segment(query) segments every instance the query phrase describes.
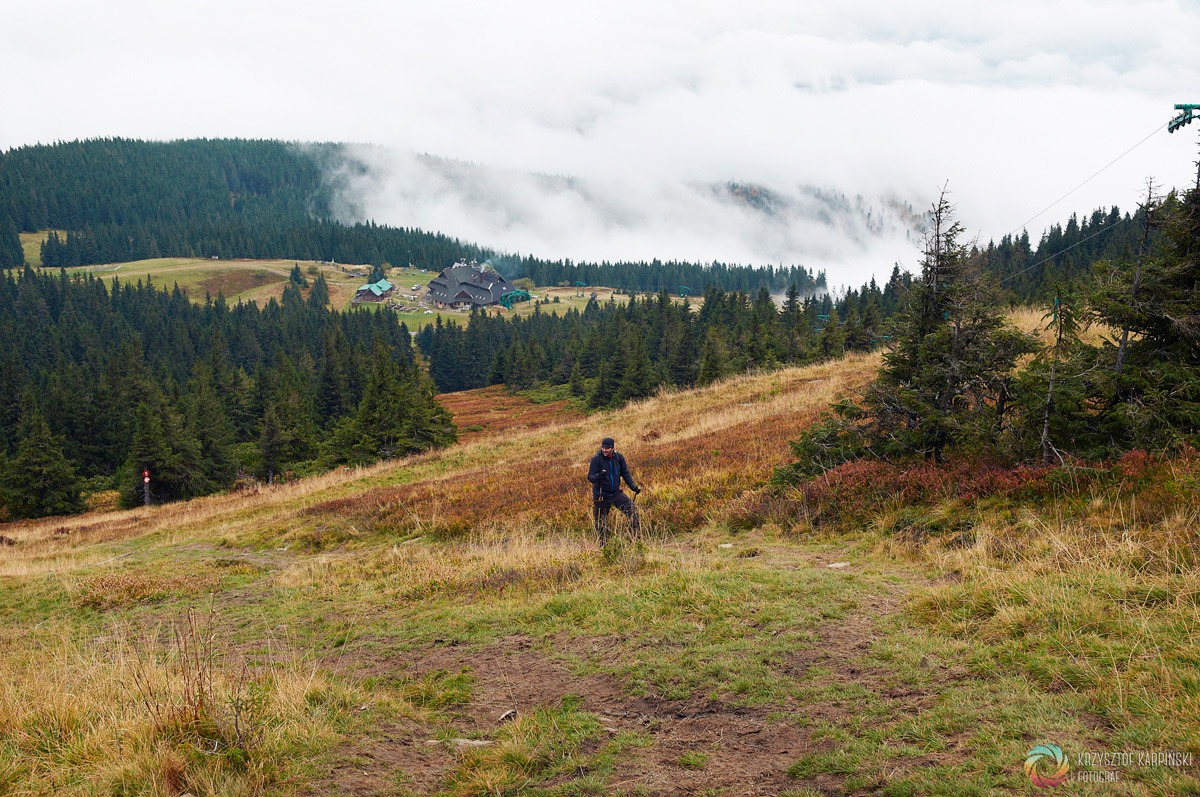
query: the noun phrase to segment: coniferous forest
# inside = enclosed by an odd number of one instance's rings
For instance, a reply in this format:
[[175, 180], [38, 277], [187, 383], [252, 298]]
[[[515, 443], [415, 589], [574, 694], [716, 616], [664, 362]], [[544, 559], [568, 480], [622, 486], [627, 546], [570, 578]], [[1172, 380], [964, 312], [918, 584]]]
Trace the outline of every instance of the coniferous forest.
[[754, 294], [709, 287], [698, 307], [672, 299], [665, 290], [624, 304], [590, 302], [583, 312], [541, 313], [509, 319], [474, 312], [465, 326], [440, 321], [415, 335], [420, 349], [428, 357], [431, 376], [443, 392], [503, 384], [516, 391], [544, 384], [570, 386], [570, 392], [594, 409], [613, 407], [654, 393], [660, 386], [685, 387], [708, 384], [730, 375], [748, 371], [839, 358], [845, 353], [870, 351], [885, 341], [886, 321], [898, 311], [912, 277], [896, 269], [882, 290], [874, 281], [834, 299], [827, 294], [804, 296], [793, 282], [779, 304], [764, 285]]
[[[1142, 209], [1142, 243], [1119, 259], [1090, 263], [1093, 279], [1082, 285], [1063, 278], [1050, 284], [1040, 338], [1014, 329], [1006, 320], [996, 282], [962, 241], [962, 227], [945, 195], [934, 205], [920, 270], [893, 325], [883, 367], [860, 401], [842, 401], [792, 445], [797, 461], [776, 473], [779, 481], [796, 483], [858, 459], [898, 462], [923, 457], [941, 463], [951, 454], [1050, 464], [1113, 458], [1135, 450], [1178, 451], [1200, 447], [1200, 176], [1192, 189], [1156, 198], [1151, 191]], [[1084, 331], [1093, 324], [1101, 333], [1098, 342], [1083, 339]]]
[[79, 510], [79, 490], [86, 485], [118, 488], [125, 506], [144, 501], [143, 472], [149, 470], [151, 499], [156, 502], [189, 498], [231, 487], [240, 476], [272, 480], [290, 469], [368, 463], [442, 445], [455, 439], [451, 420], [434, 398], [434, 387], [416, 361], [408, 332], [389, 311], [337, 313], [326, 307], [327, 294], [321, 277], [311, 284], [296, 269], [280, 303], [227, 305], [222, 298], [194, 305], [180, 292], [146, 284], [131, 285], [28, 269], [0, 277], [0, 426], [2, 487], [8, 514], [20, 517]]

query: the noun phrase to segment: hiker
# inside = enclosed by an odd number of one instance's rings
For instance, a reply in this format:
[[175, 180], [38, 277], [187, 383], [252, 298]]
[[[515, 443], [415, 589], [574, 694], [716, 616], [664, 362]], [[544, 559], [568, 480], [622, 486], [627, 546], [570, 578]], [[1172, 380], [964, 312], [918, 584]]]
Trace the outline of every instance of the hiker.
[[608, 513], [613, 506], [630, 517], [634, 534], [640, 533], [640, 516], [636, 505], [621, 489], [622, 478], [635, 495], [641, 492], [631, 476], [624, 456], [616, 451], [613, 438], [607, 437], [602, 440], [600, 450], [591, 458], [588, 480], [592, 485], [594, 523], [602, 548], [609, 540]]

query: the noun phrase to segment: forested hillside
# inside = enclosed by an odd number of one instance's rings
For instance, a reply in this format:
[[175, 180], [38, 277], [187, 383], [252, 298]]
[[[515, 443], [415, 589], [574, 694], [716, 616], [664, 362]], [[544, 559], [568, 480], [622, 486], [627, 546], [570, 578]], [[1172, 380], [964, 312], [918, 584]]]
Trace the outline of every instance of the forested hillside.
[[25, 269], [19, 280], [10, 274], [0, 278], [0, 495], [9, 515], [28, 516], [77, 511], [83, 478], [94, 488], [117, 488], [126, 504], [142, 501], [142, 471], [149, 471], [154, 502], [193, 497], [229, 487], [240, 474], [269, 480], [291, 467], [373, 462], [443, 444], [455, 438], [448, 416], [433, 399], [433, 387], [415, 361], [408, 332], [389, 311], [338, 313], [327, 308], [324, 280], [309, 285], [296, 269], [280, 303], [227, 305], [222, 299], [194, 305], [179, 290], [169, 291], [147, 284], [109, 283], [89, 276], [73, 278]]
[[510, 319], [475, 312], [465, 326], [441, 322], [424, 328], [415, 338], [429, 360], [431, 376], [444, 392], [502, 383], [519, 390], [541, 384], [570, 385], [571, 392], [593, 408], [614, 406], [652, 394], [659, 386], [682, 387], [708, 384], [738, 372], [840, 358], [844, 353], [872, 351], [884, 341], [886, 321], [897, 312], [912, 281], [909, 275], [896, 270], [882, 290], [874, 281], [834, 299], [827, 294], [803, 297], [795, 282], [789, 287], [780, 308], [764, 286], [753, 295], [708, 288], [698, 308], [672, 300], [665, 291], [621, 305], [591, 302], [582, 313], [573, 310], [561, 316], [542, 313]]
[[[979, 248], [965, 244], [946, 204], [934, 206], [920, 278], [894, 268], [886, 286], [871, 282], [837, 297], [824, 293], [825, 276], [798, 266], [757, 268], [716, 263], [576, 263], [498, 254], [436, 233], [336, 221], [324, 175], [339, 146], [236, 140], [157, 143], [109, 139], [16, 149], [0, 155], [0, 241], [16, 242], [16, 229], [52, 229], [41, 253], [50, 267], [169, 254], [305, 258], [442, 267], [462, 258], [488, 258], [499, 271], [543, 284], [604, 284], [636, 293], [626, 305], [590, 303], [585, 310], [507, 318], [477, 312], [463, 325], [440, 320], [417, 335], [428, 371], [393, 312], [334, 314], [323, 278], [310, 285], [297, 267], [280, 304], [230, 306], [220, 297], [192, 306], [181, 292], [24, 269], [0, 281], [0, 492], [9, 516], [76, 511], [80, 488], [119, 487], [127, 504], [140, 500], [141, 471], [151, 471], [155, 499], [185, 498], [227, 488], [240, 475], [271, 479], [278, 473], [387, 458], [445, 443], [455, 432], [432, 394], [505, 383], [512, 391], [539, 388], [597, 410], [651, 395], [661, 387], [705, 385], [736, 373], [823, 361], [887, 346], [886, 368], [864, 407], [850, 408], [797, 444], [811, 471], [863, 456], [923, 454], [938, 459], [955, 447], [993, 450], [1014, 458], [1102, 457], [1140, 447], [1163, 448], [1195, 440], [1199, 401], [1194, 268], [1197, 192], [1148, 198], [1135, 216], [1113, 209], [1051, 228], [1033, 248], [1027, 233]], [[1017, 299], [1047, 306], [1049, 346], [1004, 328], [1002, 314]], [[1090, 319], [1106, 326], [1111, 343], [1085, 344], [1079, 334]], [[0, 256], [11, 266], [24, 255], [4, 244]], [[695, 306], [670, 294], [698, 293]]]
[[[791, 484], [864, 462], [904, 463], [918, 457], [944, 463], [951, 452], [971, 459], [1053, 463], [1107, 459], [1138, 451], [1192, 451], [1200, 442], [1200, 180], [1195, 188], [1146, 203], [1142, 243], [1123, 257], [1088, 264], [1094, 278], [1082, 285], [1061, 276], [1050, 284], [1040, 338], [1026, 334], [1007, 323], [996, 283], [981, 272], [976, 254], [961, 241], [963, 229], [944, 195], [934, 207], [919, 278], [915, 280], [895, 321], [880, 373], [860, 398], [841, 402], [795, 443], [796, 462], [777, 476]], [[1084, 331], [1093, 324], [1100, 335], [1085, 339]]]
[[992, 241], [981, 251], [986, 269], [996, 276], [1008, 294], [1021, 302], [1038, 302], [1051, 298], [1057, 286], [1068, 285], [1081, 287], [1090, 281], [1094, 264], [1101, 261], [1127, 261], [1135, 257], [1138, 251], [1153, 245], [1157, 240], [1157, 232], [1152, 229], [1147, 236], [1145, 211], [1140, 208], [1135, 214], [1123, 213], [1114, 205], [1108, 212], [1097, 209], [1081, 222], [1073, 214], [1065, 225], [1053, 223], [1033, 245], [1027, 231], [1002, 237], [999, 242]]

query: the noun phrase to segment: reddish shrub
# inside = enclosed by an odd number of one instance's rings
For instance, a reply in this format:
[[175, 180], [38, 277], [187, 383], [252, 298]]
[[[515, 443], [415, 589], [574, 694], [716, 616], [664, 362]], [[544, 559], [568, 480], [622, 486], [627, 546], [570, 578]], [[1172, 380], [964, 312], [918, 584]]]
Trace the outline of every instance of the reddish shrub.
[[1115, 463], [1115, 469], [1124, 476], [1131, 479], [1140, 479], [1145, 473], [1148, 467], [1152, 464], [1150, 455], [1146, 451], [1139, 449], [1134, 449], [1122, 455]]

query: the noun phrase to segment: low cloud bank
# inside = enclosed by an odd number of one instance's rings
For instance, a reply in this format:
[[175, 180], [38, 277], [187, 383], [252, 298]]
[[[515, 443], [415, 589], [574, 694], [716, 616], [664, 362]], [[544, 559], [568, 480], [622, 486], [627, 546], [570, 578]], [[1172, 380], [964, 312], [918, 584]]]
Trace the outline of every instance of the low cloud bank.
[[365, 221], [437, 231], [508, 253], [577, 261], [672, 260], [769, 265], [800, 265], [827, 272], [829, 285], [859, 286], [873, 275], [884, 280], [898, 260], [912, 263], [924, 203], [894, 195], [868, 197], [812, 185], [735, 182], [707, 183], [621, 177], [584, 179], [500, 169], [380, 147], [346, 146], [341, 160], [330, 168], [328, 178], [335, 191], [337, 213], [344, 222]]

